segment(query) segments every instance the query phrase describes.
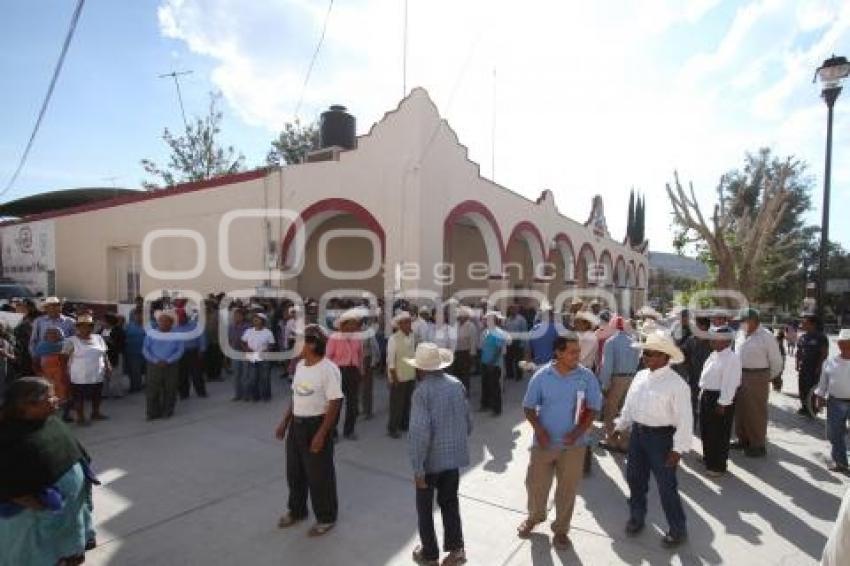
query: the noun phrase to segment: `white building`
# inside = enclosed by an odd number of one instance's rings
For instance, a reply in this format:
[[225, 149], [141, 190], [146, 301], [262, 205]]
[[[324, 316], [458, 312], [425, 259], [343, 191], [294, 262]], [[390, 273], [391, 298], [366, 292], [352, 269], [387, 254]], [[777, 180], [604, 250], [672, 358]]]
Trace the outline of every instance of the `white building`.
[[[335, 147], [314, 153], [311, 163], [259, 170], [153, 192], [133, 194], [22, 218], [0, 226], [5, 276], [15, 278], [20, 269], [8, 270], [7, 244], [21, 240], [21, 231], [38, 234], [44, 257], [32, 266], [43, 292], [78, 300], [118, 303], [163, 290], [206, 293], [271, 287], [296, 292], [305, 297], [363, 295], [479, 299], [481, 295], [519, 290], [540, 301], [544, 297], [558, 306], [573, 293], [602, 295], [626, 310], [644, 304], [649, 261], [645, 243], [638, 249], [611, 238], [606, 227], [601, 198], [595, 196], [590, 219], [582, 224], [559, 213], [551, 191], [544, 191], [535, 202], [483, 177], [424, 89], [416, 89], [347, 150]], [[22, 262], [18, 249], [14, 261]]]

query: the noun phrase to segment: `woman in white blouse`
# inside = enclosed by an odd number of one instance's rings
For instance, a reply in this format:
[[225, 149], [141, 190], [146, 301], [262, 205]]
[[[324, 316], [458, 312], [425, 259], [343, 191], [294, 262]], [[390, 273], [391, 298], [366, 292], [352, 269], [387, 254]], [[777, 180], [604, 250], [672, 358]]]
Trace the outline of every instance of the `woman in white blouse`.
[[710, 330], [712, 352], [704, 364], [699, 384], [701, 389], [699, 412], [700, 428], [703, 446], [703, 457], [707, 475], [711, 477], [719, 477], [726, 474], [732, 424], [734, 419], [735, 401], [736, 392], [741, 383], [742, 372], [740, 359], [730, 346], [734, 338], [734, 332], [728, 327], [721, 327]]
[[107, 356], [107, 346], [100, 334], [93, 334], [94, 322], [91, 315], [84, 314], [77, 317], [76, 334], [66, 338], [63, 347], [63, 354], [68, 358], [68, 367], [76, 415], [77, 424], [83, 426], [89, 424], [84, 415], [84, 403], [86, 399], [90, 399], [92, 405], [91, 420], [105, 420], [109, 418], [100, 411], [104, 379], [111, 374], [112, 369]]

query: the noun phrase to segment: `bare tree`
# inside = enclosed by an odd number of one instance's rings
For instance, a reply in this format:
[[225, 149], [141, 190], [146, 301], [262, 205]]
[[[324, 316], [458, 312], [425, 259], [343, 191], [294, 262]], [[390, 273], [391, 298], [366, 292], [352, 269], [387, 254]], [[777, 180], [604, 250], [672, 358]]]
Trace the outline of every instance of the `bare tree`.
[[759, 277], [771, 244], [776, 242], [777, 229], [784, 218], [792, 193], [786, 188], [786, 181], [795, 171], [795, 163], [790, 158], [781, 166], [777, 176], [762, 176], [754, 199], [745, 199], [742, 193], [732, 194], [719, 190], [719, 202], [715, 204], [711, 217], [707, 221], [697, 200], [692, 183], [689, 183], [687, 192], [681, 183], [678, 174], [674, 172], [674, 183], [665, 185], [672, 207], [675, 221], [683, 231], [679, 236], [678, 245], [689, 244], [703, 245], [716, 267], [716, 284], [719, 289], [736, 289], [752, 300], [756, 298], [759, 284]]

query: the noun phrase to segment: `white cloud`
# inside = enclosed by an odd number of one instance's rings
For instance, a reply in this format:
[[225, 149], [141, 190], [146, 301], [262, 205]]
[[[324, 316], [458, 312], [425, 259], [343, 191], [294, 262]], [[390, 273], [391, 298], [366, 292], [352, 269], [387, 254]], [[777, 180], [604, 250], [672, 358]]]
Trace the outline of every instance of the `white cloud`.
[[[710, 202], [719, 174], [741, 163], [744, 152], [768, 144], [809, 161], [817, 172], [822, 162], [823, 119], [818, 117], [817, 88], [809, 83], [813, 67], [850, 37], [850, 3], [833, 0], [801, 4], [788, 0], [758, 0], [739, 8], [721, 37], [705, 37], [680, 66], [679, 45], [665, 43], [665, 34], [680, 25], [696, 29], [719, 10], [717, 0], [688, 3], [658, 0], [614, 6], [607, 3], [540, 1], [519, 4], [484, 1], [409, 0], [408, 87], [424, 85], [486, 175], [490, 173], [491, 122], [493, 110], [493, 68], [497, 69], [496, 181], [533, 198], [545, 187], [553, 190], [561, 210], [579, 220], [586, 218], [593, 192], [606, 198], [609, 226], [618, 237], [625, 229], [624, 195], [632, 185], [647, 193], [648, 230], [654, 249], [670, 248], [669, 207], [662, 187], [677, 167], [684, 179], [693, 179], [703, 202]], [[216, 62], [211, 79], [243, 121], [275, 131], [292, 116], [327, 7], [323, 1], [290, 0], [250, 3], [222, 0], [164, 0], [159, 10], [161, 32]], [[359, 0], [335, 3], [324, 44], [305, 95], [302, 117], [312, 117], [330, 103], [347, 104], [357, 116], [361, 132], [397, 104], [402, 94], [402, 2], [395, 0]], [[835, 180], [850, 180], [850, 163], [836, 165]], [[850, 146], [837, 138], [836, 155]]]

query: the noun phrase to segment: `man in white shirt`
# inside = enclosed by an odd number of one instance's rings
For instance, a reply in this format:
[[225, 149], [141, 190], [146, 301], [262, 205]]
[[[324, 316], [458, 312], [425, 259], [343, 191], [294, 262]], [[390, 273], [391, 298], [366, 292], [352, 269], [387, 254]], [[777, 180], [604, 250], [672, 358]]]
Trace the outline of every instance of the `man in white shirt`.
[[733, 330], [727, 326], [710, 330], [712, 352], [704, 364], [699, 383], [701, 389], [699, 414], [702, 436], [704, 463], [706, 467], [706, 476], [719, 477], [726, 473], [732, 425], [735, 408], [735, 396], [741, 381], [741, 366], [740, 359], [730, 347], [734, 336]]
[[826, 360], [823, 364], [819, 383], [815, 392], [817, 402], [819, 406], [827, 405], [827, 435], [832, 447], [832, 464], [828, 467], [832, 471], [843, 473], [848, 473], [848, 464], [846, 440], [847, 432], [847, 422], [850, 417], [850, 329], [842, 329], [839, 334], [838, 339], [839, 354]]
[[464, 384], [468, 398], [469, 392], [470, 381], [469, 381], [473, 358], [476, 356], [478, 345], [478, 331], [476, 325], [470, 320], [472, 312], [470, 308], [465, 306], [458, 309], [457, 318], [458, 323], [457, 338], [457, 350], [455, 354], [455, 364], [454, 369], [456, 377]]
[[748, 308], [741, 311], [738, 316], [742, 327], [737, 337], [734, 348], [741, 361], [742, 371], [742, 383], [736, 400], [735, 425], [737, 440], [731, 447], [745, 450], [745, 454], [750, 457], [763, 457], [766, 453], [766, 440], [768, 416], [768, 402], [771, 380], [783, 371], [783, 362], [777, 341], [772, 332], [760, 325], [760, 314], [756, 309]]
[[646, 337], [646, 341], [632, 346], [642, 350], [646, 368], [637, 373], [627, 394], [620, 416], [616, 421], [614, 440], [624, 431], [631, 429], [626, 474], [630, 492], [629, 502], [630, 518], [625, 526], [627, 534], [636, 535], [644, 528], [646, 511], [650, 471], [656, 479], [663, 510], [669, 525], [669, 530], [662, 539], [662, 544], [669, 548], [677, 546], [687, 538], [686, 520], [677, 484], [676, 469], [682, 453], [690, 450], [692, 439], [692, 416], [689, 386], [669, 365], [683, 362], [684, 356], [669, 334], [663, 331], [656, 331]]
[[416, 345], [426, 342], [434, 342], [434, 337], [435, 326], [432, 320], [432, 313], [428, 306], [421, 306], [418, 312], [418, 317], [411, 323]]

